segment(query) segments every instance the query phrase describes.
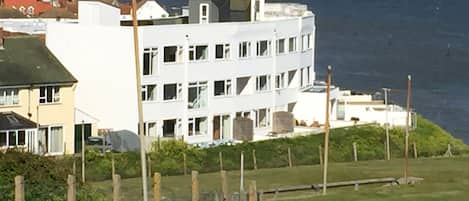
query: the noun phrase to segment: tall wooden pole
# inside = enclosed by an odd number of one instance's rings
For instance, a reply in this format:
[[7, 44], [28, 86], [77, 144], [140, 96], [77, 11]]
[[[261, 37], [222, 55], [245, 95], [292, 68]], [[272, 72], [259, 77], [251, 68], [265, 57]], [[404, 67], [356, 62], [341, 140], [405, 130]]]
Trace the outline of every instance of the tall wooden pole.
[[81, 130], [81, 134], [82, 146], [81, 155], [82, 169], [82, 173], [81, 171], [82, 177], [82, 181], [84, 184], [86, 180], [85, 165], [85, 149], [86, 149], [84, 129], [84, 122], [82, 119]]
[[326, 98], [325, 127], [324, 150], [324, 158], [323, 179], [323, 195], [326, 195], [327, 191], [327, 177], [328, 165], [329, 137], [330, 128], [329, 121], [330, 100], [330, 95], [331, 75], [331, 67], [329, 64], [327, 72]]
[[141, 93], [142, 89], [141, 82], [140, 57], [139, 49], [138, 28], [138, 23], [136, 14], [137, 12], [137, 5], [136, 0], [132, 0], [132, 18], [134, 46], [135, 68], [137, 100], [138, 111], [139, 131], [140, 140], [141, 164], [141, 169], [143, 197], [143, 201], [148, 201], [147, 182], [146, 158], [145, 147], [145, 141], [143, 121], [143, 117], [142, 98]]
[[241, 196], [244, 196], [244, 153], [242, 150], [240, 158], [240, 193], [239, 191], [240, 195], [240, 199], [241, 201]]
[[407, 100], [406, 109], [407, 113], [406, 117], [405, 138], [405, 157], [404, 174], [404, 178], [407, 185], [408, 179], [408, 161], [409, 143], [409, 137], [410, 111], [410, 104], [411, 98], [410, 100], [411, 94], [411, 77], [412, 76], [408, 75], [407, 90]]
[[385, 96], [385, 104], [386, 108], [385, 109], [385, 123], [386, 141], [386, 160], [390, 160], [390, 141], [389, 130], [388, 113], [389, 108], [388, 105], [388, 92], [391, 90], [387, 88], [383, 88]]
[[22, 176], [16, 176], [14, 180], [15, 180], [15, 201], [25, 201], [24, 190], [24, 177]]

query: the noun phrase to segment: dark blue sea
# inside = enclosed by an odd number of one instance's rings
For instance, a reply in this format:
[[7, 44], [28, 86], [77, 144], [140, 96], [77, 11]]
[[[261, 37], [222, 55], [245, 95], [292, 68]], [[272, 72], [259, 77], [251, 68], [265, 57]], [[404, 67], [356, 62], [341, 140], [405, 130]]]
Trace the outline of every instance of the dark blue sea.
[[[405, 106], [406, 82], [408, 73], [413, 76], [413, 84], [412, 107], [419, 113], [437, 123], [457, 137], [469, 144], [469, 0], [293, 0], [289, 1], [307, 3], [317, 16], [317, 57], [316, 70], [318, 74], [318, 79], [324, 79], [325, 68], [330, 63], [333, 67], [333, 80], [334, 84], [351, 89], [372, 93], [384, 87], [392, 88], [390, 98], [397, 103]], [[170, 6], [186, 4], [185, 0], [158, 0]]]

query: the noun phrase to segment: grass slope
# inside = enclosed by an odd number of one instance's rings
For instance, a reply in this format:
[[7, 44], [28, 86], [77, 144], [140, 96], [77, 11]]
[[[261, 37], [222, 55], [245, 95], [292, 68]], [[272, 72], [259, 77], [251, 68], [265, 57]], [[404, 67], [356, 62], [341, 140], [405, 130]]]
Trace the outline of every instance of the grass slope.
[[[300, 201], [313, 200], [328, 201], [339, 200], [343, 201], [351, 200], [416, 201], [442, 201], [456, 201], [467, 200], [469, 183], [469, 172], [467, 168], [469, 164], [469, 158], [464, 157], [456, 158], [431, 158], [414, 160], [410, 160], [410, 175], [425, 178], [423, 183], [416, 185], [402, 186], [385, 188], [377, 185], [367, 186], [360, 186], [360, 191], [356, 192], [352, 188], [328, 189], [328, 195], [324, 197], [315, 193], [307, 192], [280, 194], [279, 200], [287, 200]], [[316, 165], [313, 166], [302, 166], [291, 168], [283, 168], [265, 169], [245, 172], [245, 181], [256, 180], [258, 189], [263, 189], [287, 186], [317, 183], [321, 183], [321, 168]], [[396, 159], [390, 161], [366, 161], [355, 163], [330, 163], [329, 181], [340, 181], [369, 178], [388, 177], [401, 177], [403, 168], [403, 161]], [[191, 178], [188, 174], [187, 176], [166, 176], [162, 178], [162, 195], [173, 200], [190, 200]], [[141, 184], [139, 178], [125, 179], [122, 184], [124, 200], [141, 200]], [[218, 172], [199, 175], [202, 196], [207, 192], [220, 191], [220, 178]], [[239, 191], [239, 171], [228, 171], [229, 187], [231, 191]], [[94, 185], [111, 196], [111, 181], [95, 182]]]

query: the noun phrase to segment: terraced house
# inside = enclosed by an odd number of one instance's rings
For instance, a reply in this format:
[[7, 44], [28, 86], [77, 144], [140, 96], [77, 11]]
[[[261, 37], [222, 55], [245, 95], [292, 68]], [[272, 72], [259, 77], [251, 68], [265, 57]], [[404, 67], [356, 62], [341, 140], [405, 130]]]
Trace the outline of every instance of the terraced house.
[[39, 154], [50, 155], [56, 155], [74, 152], [74, 93], [77, 81], [71, 73], [56, 59], [39, 38], [28, 36], [1, 37], [0, 50], [0, 149], [5, 150], [11, 148], [17, 148]]

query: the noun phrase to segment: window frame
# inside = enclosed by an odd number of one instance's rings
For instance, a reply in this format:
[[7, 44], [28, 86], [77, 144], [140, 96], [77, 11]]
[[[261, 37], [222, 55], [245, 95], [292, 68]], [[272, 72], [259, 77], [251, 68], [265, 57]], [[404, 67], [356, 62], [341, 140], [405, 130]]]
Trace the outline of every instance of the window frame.
[[[165, 83], [167, 84], [163, 84], [163, 100], [164, 102], [177, 101], [182, 99], [183, 95], [183, 87], [182, 83]], [[176, 85], [175, 98], [170, 99], [166, 99], [166, 86], [168, 85]]]
[[[229, 43], [218, 43], [220, 44], [215, 44], [215, 60], [230, 60], [231, 58], [231, 44]], [[218, 46], [221, 46], [222, 48], [222, 57], [220, 58], [217, 57], [218, 50]]]
[[[266, 92], [271, 90], [271, 76], [268, 74], [264, 75], [260, 75], [256, 76], [256, 92]], [[265, 80], [266, 89], [262, 89], [261, 87], [262, 77], [265, 77], [266, 81]]]
[[[256, 42], [256, 56], [259, 57], [267, 57], [271, 56], [271, 42], [272, 44], [271, 40], [260, 40]], [[265, 41], [266, 49], [265, 54], [260, 54], [262, 53], [261, 51], [262, 43], [264, 43]]]
[[288, 47], [288, 52], [291, 53], [297, 52], [297, 38], [296, 36], [294, 37], [290, 37], [288, 41], [289, 46]]
[[[189, 45], [188, 54], [188, 58], [187, 58], [189, 62], [198, 62], [207, 61], [209, 58], [209, 46], [205, 44], [198, 44], [196, 45]], [[201, 47], [206, 47], [206, 51], [205, 58], [201, 59], [199, 59], [197, 58], [198, 52], [198, 48]]]
[[[166, 45], [168, 46], [163, 46], [163, 55], [162, 60], [163, 58], [163, 64], [174, 64], [183, 63], [184, 59], [184, 53], [183, 51], [184, 49], [182, 45]], [[174, 48], [174, 47], [176, 48], [174, 56], [174, 61], [166, 61], [167, 56], [166, 58], [167, 49], [170, 48]]]
[[[142, 85], [142, 89], [141, 93], [142, 98], [142, 102], [149, 102], [156, 101], [157, 99], [157, 85], [155, 84], [144, 84], [146, 85]], [[153, 87], [152, 94], [149, 94], [150, 90], [149, 89], [152, 85]], [[153, 96], [150, 96], [151, 95]]]
[[[287, 53], [286, 48], [286, 39], [284, 38], [279, 38], [281, 39], [277, 39], [276, 42], [276, 54], [279, 55], [285, 54]], [[280, 44], [283, 44], [282, 52], [280, 52]], [[280, 42], [283, 41], [283, 43]]]
[[242, 59], [246, 59], [251, 57], [252, 53], [251, 46], [251, 42], [249, 41], [243, 41], [239, 43], [238, 58]]
[[[214, 85], [213, 89], [214, 91], [213, 96], [215, 97], [219, 97], [232, 96], [233, 92], [233, 84], [232, 79], [227, 79], [225, 80], [217, 80], [213, 81]], [[217, 95], [216, 86], [218, 85], [214, 84], [217, 82], [223, 82], [223, 94], [221, 94]]]
[[[149, 48], [144, 48], [143, 55], [142, 75], [145, 76], [151, 76], [156, 75], [156, 74], [158, 71], [158, 66], [159, 62], [158, 55], [159, 51], [158, 47], [147, 47]], [[148, 55], [149, 63], [148, 70], [148, 74], [145, 74], [145, 67], [146, 69], [145, 62], [145, 57], [147, 53]], [[153, 58], [156, 57], [156, 64], [154, 64], [155, 59]]]
[[[199, 117], [194, 117], [188, 118], [187, 124], [188, 126], [188, 136], [190, 137], [199, 136], [203, 136], [208, 135], [209, 131], [208, 130], [208, 117], [206, 116], [203, 116]], [[200, 132], [201, 125], [197, 126], [197, 121], [198, 119], [205, 119], [206, 122], [205, 133]], [[199, 128], [199, 132], [197, 132], [197, 127]], [[199, 120], [199, 122], [203, 122], [200, 120]], [[192, 132], [190, 132], [191, 130], [192, 128]]]
[[[199, 24], [207, 24], [209, 23], [210, 11], [210, 7], [208, 3], [201, 3], [199, 6]], [[206, 8], [205, 11], [205, 16], [203, 11], [204, 7]]]
[[[188, 86], [187, 101], [188, 105], [187, 106], [188, 109], [197, 109], [206, 108], [208, 105], [208, 98], [209, 94], [208, 89], [209, 91], [208, 85], [208, 81], [198, 81], [194, 82], [189, 82]], [[195, 99], [200, 96], [201, 96], [202, 88], [205, 87], [207, 92], [205, 96], [206, 97], [201, 97], [205, 99], [205, 103], [203, 106], [201, 103], [197, 104], [194, 104], [194, 103], [189, 100], [191, 100], [190, 95], [190, 89], [192, 88], [196, 88], [196, 92], [197, 96]]]
[[[41, 105], [52, 104], [56, 104], [61, 103], [61, 95], [60, 91], [61, 87], [59, 86], [54, 85], [50, 86], [45, 86], [39, 87], [39, 104]], [[52, 94], [51, 97], [51, 101], [48, 101], [48, 96], [50, 92]], [[41, 92], [44, 88], [44, 95], [41, 94]], [[51, 89], [51, 91], [49, 92], [48, 90]], [[41, 102], [42, 101], [44, 102]]]
[[284, 89], [285, 87], [285, 72], [281, 72], [283, 73], [278, 73], [275, 77], [275, 89]]
[[[19, 97], [19, 89], [17, 88], [0, 88], [0, 107], [3, 107], [19, 105], [20, 102]], [[8, 97], [10, 97], [11, 103], [7, 103], [9, 99]]]

